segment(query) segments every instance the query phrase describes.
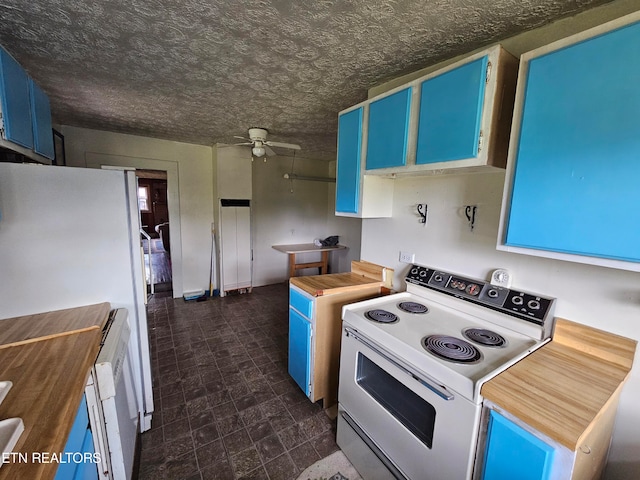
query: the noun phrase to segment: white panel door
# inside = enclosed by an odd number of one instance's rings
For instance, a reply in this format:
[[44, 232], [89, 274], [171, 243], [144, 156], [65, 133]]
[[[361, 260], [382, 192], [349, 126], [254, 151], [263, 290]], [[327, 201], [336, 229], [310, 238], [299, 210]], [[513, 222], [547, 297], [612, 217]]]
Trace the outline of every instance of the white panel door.
[[236, 247], [237, 241], [236, 213], [237, 207], [223, 207], [221, 210], [221, 256], [223, 287], [223, 291], [231, 290], [237, 288], [238, 279], [237, 258], [237, 251]]
[[247, 288], [251, 286], [251, 265], [252, 261], [251, 254], [251, 232], [250, 207], [234, 207], [236, 211], [236, 237], [237, 259], [237, 276], [238, 288]]

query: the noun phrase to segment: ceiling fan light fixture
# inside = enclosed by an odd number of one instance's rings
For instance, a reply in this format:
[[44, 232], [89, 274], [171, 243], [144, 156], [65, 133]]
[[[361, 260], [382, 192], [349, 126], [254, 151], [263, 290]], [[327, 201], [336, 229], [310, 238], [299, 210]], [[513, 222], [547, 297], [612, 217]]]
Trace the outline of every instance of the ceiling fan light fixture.
[[252, 154], [256, 157], [261, 157], [265, 155], [266, 151], [264, 147], [260, 145], [258, 146], [254, 146], [252, 149]]

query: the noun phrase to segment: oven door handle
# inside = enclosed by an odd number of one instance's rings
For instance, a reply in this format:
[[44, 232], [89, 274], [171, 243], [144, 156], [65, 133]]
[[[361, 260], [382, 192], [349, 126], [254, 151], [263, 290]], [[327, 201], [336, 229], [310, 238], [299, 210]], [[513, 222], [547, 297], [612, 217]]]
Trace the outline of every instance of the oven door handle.
[[444, 386], [437, 384], [434, 380], [425, 378], [424, 375], [418, 373], [401, 364], [364, 338], [357, 332], [345, 326], [344, 330], [347, 337], [351, 336], [358, 341], [362, 343], [389, 362], [404, 372], [437, 395], [445, 400], [449, 401], [455, 398]]

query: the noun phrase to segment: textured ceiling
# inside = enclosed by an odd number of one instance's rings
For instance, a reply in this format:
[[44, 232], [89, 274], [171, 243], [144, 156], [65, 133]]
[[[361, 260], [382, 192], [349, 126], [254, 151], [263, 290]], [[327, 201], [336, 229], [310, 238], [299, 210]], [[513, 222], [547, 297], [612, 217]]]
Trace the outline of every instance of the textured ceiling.
[[374, 85], [549, 22], [607, 2], [601, 0], [135, 0], [0, 0], [0, 42], [28, 71], [49, 95], [55, 123], [203, 144], [234, 142], [233, 135], [245, 135], [250, 126], [269, 128], [271, 140], [301, 144], [303, 157], [329, 159], [335, 156], [337, 112], [366, 98], [366, 91]]

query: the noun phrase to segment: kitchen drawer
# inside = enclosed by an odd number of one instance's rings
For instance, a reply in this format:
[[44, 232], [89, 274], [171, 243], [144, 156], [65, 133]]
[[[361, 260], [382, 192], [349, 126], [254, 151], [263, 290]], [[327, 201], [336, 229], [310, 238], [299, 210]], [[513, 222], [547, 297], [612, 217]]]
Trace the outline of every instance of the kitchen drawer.
[[290, 306], [309, 319], [311, 319], [313, 314], [313, 299], [308, 297], [301, 292], [293, 288], [290, 288], [290, 300], [289, 302]]

